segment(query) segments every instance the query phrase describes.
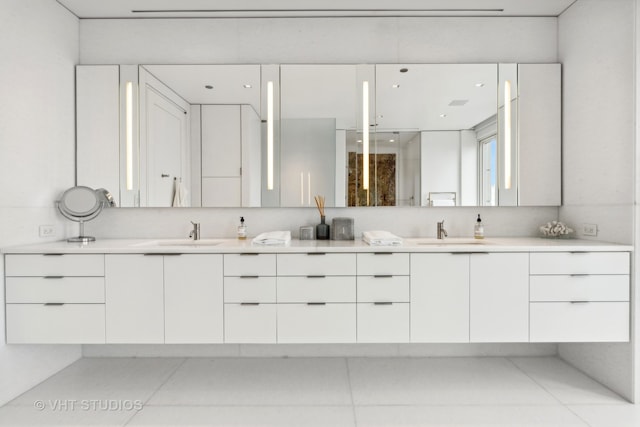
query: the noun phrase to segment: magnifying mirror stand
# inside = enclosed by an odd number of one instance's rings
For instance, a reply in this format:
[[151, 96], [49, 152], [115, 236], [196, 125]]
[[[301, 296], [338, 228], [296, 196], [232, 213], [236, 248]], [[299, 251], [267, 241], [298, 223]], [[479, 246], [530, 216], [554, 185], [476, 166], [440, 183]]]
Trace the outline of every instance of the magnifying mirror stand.
[[85, 222], [93, 219], [99, 215], [103, 208], [115, 206], [115, 203], [110, 193], [104, 189], [95, 190], [85, 186], [75, 186], [65, 191], [56, 203], [58, 210], [65, 218], [79, 223], [79, 236], [66, 239], [67, 242], [86, 243], [93, 242], [97, 239], [92, 236], [86, 236], [84, 233], [84, 226]]
[[85, 236], [84, 233], [84, 225], [85, 221], [81, 220], [79, 222], [79, 236], [75, 237], [68, 238], [66, 242], [85, 243], [92, 242], [96, 240], [96, 238], [92, 236]]

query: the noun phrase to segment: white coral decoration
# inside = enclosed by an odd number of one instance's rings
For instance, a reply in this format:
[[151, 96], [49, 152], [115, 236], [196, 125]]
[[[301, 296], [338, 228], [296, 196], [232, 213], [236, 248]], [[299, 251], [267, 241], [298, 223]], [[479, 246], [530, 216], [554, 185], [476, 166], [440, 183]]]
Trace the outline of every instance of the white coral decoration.
[[574, 232], [574, 230], [568, 227], [564, 223], [557, 221], [553, 221], [539, 227], [539, 229], [544, 236], [556, 237], [562, 235], [567, 235]]

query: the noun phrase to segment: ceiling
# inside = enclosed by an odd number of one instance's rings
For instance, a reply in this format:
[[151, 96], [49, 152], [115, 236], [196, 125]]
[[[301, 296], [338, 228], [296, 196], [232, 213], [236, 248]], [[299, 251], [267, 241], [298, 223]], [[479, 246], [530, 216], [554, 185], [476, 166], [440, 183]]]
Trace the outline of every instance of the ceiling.
[[55, 0], [80, 18], [229, 18], [284, 17], [410, 17], [433, 16], [558, 16], [577, 0], [394, 0], [325, 0], [321, 1], [301, 0], [213, 0]]

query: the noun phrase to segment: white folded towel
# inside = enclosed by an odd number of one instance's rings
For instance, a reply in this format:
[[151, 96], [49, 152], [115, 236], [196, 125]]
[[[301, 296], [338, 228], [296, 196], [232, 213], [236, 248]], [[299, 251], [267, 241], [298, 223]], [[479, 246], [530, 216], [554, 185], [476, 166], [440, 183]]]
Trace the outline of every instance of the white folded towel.
[[391, 233], [386, 231], [375, 230], [373, 231], [367, 231], [363, 232], [363, 240], [370, 245], [375, 246], [398, 246], [403, 244], [403, 239]]
[[185, 186], [182, 182], [181, 177], [180, 179], [174, 178], [174, 195], [172, 203], [172, 207], [189, 207], [189, 202], [187, 196], [188, 192]]
[[262, 233], [254, 238], [252, 241], [254, 244], [265, 245], [283, 245], [288, 244], [291, 240], [291, 235], [290, 231], [275, 231], [269, 232]]

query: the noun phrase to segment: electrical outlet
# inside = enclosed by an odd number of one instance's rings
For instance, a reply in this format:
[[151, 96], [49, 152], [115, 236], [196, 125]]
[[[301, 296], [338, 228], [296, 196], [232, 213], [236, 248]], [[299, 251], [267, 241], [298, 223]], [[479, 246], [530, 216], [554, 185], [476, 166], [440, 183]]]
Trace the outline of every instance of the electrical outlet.
[[40, 225], [39, 230], [39, 236], [42, 237], [55, 237], [56, 235], [56, 227], [52, 225]]
[[583, 224], [583, 235], [588, 236], [597, 236], [598, 229], [597, 224]]

